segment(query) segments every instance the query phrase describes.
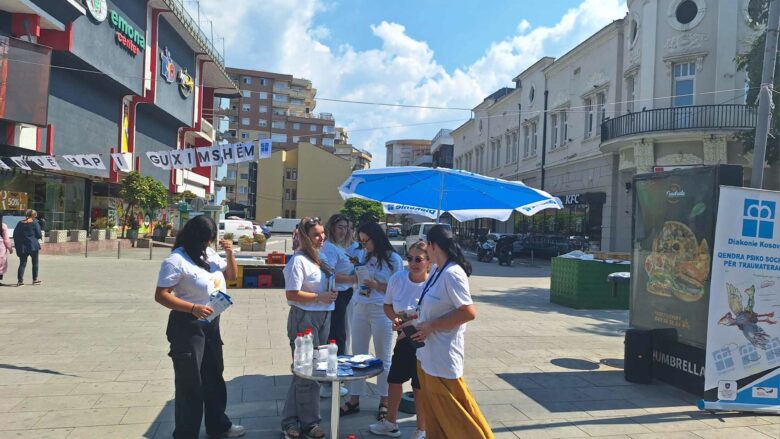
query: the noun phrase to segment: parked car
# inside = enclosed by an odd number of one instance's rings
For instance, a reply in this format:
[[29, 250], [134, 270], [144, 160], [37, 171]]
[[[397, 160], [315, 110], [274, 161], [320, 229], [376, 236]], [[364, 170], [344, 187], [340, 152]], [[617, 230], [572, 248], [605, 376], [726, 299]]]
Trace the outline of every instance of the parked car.
[[552, 257], [568, 253], [575, 250], [587, 251], [589, 247], [588, 237], [578, 236], [548, 235], [530, 235], [519, 241], [519, 244], [513, 245], [513, 251], [516, 255], [521, 254], [530, 254], [532, 250], [535, 256], [539, 256]]
[[[410, 229], [409, 233], [406, 237], [404, 245], [404, 254], [410, 246], [419, 241], [425, 241], [427, 238], [427, 232], [437, 223], [431, 222], [427, 222], [425, 223], [417, 223], [412, 225]], [[452, 227], [449, 224], [439, 223], [443, 226], [449, 229]]]
[[400, 236], [401, 235], [399, 230], [394, 228], [390, 228], [389, 230], [388, 228], [387, 234], [388, 238], [396, 238]]
[[266, 225], [272, 233], [287, 233], [292, 234], [301, 220], [294, 218], [285, 218], [277, 217], [267, 222]]
[[218, 228], [218, 238], [221, 239], [226, 234], [232, 234], [234, 243], [238, 242], [241, 237], [246, 236], [253, 239], [255, 231], [254, 226], [251, 221], [238, 219], [225, 219], [219, 221]]

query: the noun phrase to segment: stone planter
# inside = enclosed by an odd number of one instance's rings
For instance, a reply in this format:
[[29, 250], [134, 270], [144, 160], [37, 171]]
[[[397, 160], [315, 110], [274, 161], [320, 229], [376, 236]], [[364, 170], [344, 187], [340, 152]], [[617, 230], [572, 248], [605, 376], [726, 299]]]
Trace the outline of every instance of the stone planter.
[[139, 248], [149, 248], [152, 244], [152, 240], [148, 238], [142, 238], [137, 240], [136, 247]]
[[176, 237], [165, 237], [165, 243], [168, 244], [175, 244]]
[[92, 241], [96, 241], [105, 240], [106, 238], [106, 230], [102, 229], [96, 229], [91, 231], [91, 239]]
[[113, 240], [118, 239], [118, 235], [119, 231], [117, 229], [111, 228], [113, 229], [107, 229], [106, 234], [106, 239]]
[[259, 251], [259, 244], [255, 243], [249, 243], [247, 244], [240, 244], [240, 250], [243, 251]]
[[49, 243], [62, 243], [68, 241], [68, 230], [51, 230], [49, 233]]
[[72, 242], [82, 242], [86, 241], [87, 237], [87, 231], [85, 230], [70, 230], [69, 233], [69, 241]]

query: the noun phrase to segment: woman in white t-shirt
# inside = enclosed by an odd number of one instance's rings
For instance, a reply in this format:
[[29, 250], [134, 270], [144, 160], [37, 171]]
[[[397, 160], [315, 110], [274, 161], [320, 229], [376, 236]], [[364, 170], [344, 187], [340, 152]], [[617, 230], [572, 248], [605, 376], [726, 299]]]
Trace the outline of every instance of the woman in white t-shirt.
[[[388, 282], [384, 304], [384, 312], [398, 334], [392, 358], [392, 362], [387, 381], [389, 385], [388, 408], [387, 418], [369, 426], [369, 430], [374, 434], [395, 437], [402, 436], [397, 423], [398, 411], [403, 392], [402, 385], [410, 379], [416, 401], [420, 399], [419, 384], [417, 373], [416, 347], [402, 331], [404, 327], [414, 330], [419, 299], [431, 266], [427, 251], [427, 243], [420, 241], [410, 246], [407, 252], [408, 269], [394, 274]], [[410, 439], [425, 439], [425, 416], [421, 405], [417, 403], [416, 418], [417, 429]]]
[[[285, 279], [285, 294], [290, 308], [287, 324], [287, 331], [292, 353], [297, 335], [311, 329], [314, 346], [327, 344], [330, 327], [330, 318], [338, 293], [328, 289], [331, 270], [320, 258], [320, 250], [325, 239], [324, 228], [318, 218], [303, 218], [298, 226], [299, 248], [290, 259], [283, 270]], [[320, 426], [321, 419], [319, 411], [320, 385], [315, 381], [293, 376], [283, 409], [281, 427], [286, 438], [293, 439], [304, 437], [315, 439], [326, 437]]]
[[463, 379], [464, 353], [464, 337], [466, 323], [476, 318], [476, 309], [470, 295], [468, 279], [471, 269], [460, 248], [454, 241], [448, 228], [438, 225], [431, 228], [427, 235], [429, 256], [437, 268], [430, 276], [423, 289], [419, 303], [419, 322], [415, 325], [418, 331], [411, 338], [426, 345], [417, 350], [418, 376], [423, 395], [423, 409], [426, 415], [426, 436], [430, 439], [450, 439], [455, 438], [486, 439], [495, 437]]
[[[358, 229], [358, 237], [366, 252], [365, 256], [370, 278], [363, 281], [364, 289], [360, 284], [352, 299], [355, 305], [351, 321], [352, 353], [356, 355], [361, 354], [368, 354], [369, 344], [372, 339], [376, 356], [383, 362], [384, 370], [377, 378], [377, 383], [380, 399], [377, 417], [380, 421], [386, 418], [388, 411], [387, 401], [388, 393], [387, 377], [391, 363], [393, 336], [392, 322], [384, 314], [383, 306], [388, 281], [393, 274], [403, 269], [403, 260], [394, 250], [382, 228], [376, 222], [367, 222]], [[365, 394], [365, 381], [353, 381], [350, 385], [350, 399], [341, 408], [340, 414], [344, 416], [359, 412], [359, 397]]]
[[227, 437], [239, 437], [246, 433], [242, 426], [232, 423], [225, 413], [227, 398], [226, 386], [222, 374], [224, 367], [222, 341], [220, 333], [220, 315], [210, 322], [205, 319], [214, 312], [208, 304], [211, 294], [219, 291], [226, 292], [226, 279], [235, 280], [237, 269], [231, 241], [220, 241], [228, 260], [222, 258], [209, 246], [217, 238], [217, 226], [209, 217], [202, 215], [190, 219], [177, 235], [173, 251], [161, 264], [154, 300], [171, 310], [166, 331], [175, 373], [175, 423], [174, 438], [198, 438], [204, 413], [206, 431], [210, 436]]

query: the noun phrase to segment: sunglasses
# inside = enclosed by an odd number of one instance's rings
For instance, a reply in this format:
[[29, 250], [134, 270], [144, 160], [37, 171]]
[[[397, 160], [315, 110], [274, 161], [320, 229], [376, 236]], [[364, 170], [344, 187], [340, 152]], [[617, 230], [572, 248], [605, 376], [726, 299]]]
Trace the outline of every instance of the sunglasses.
[[304, 226], [308, 228], [309, 227], [316, 225], [320, 225], [321, 223], [320, 218], [318, 217], [312, 217], [310, 218], [304, 222]]
[[409, 262], [421, 263], [427, 260], [427, 258], [419, 256], [416, 257], [408, 256], [407, 255], [406, 260]]

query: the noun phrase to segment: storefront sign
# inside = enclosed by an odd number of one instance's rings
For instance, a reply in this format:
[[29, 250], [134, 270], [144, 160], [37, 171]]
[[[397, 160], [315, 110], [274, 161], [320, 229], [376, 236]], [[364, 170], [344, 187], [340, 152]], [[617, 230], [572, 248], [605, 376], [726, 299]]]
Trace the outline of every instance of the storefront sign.
[[28, 193], [22, 192], [0, 191], [0, 210], [26, 210], [28, 205]]
[[777, 411], [780, 406], [780, 293], [780, 239], [780, 192], [722, 186], [720, 192], [720, 199], [714, 245], [712, 285], [710, 290], [706, 353], [705, 396], [699, 408], [713, 409], [758, 411], [767, 410]]
[[580, 194], [571, 194], [573, 195], [568, 195], [561, 197], [561, 199], [564, 205], [579, 204], [580, 204]]
[[95, 22], [100, 23], [106, 19], [108, 11], [108, 6], [106, 0], [85, 0], [85, 5], [90, 16]]
[[160, 74], [167, 83], [173, 83], [176, 79], [176, 68], [170, 55], [168, 48], [166, 47], [160, 53], [161, 65], [160, 70]]
[[136, 55], [145, 48], [145, 38], [143, 32], [136, 29], [114, 10], [110, 10], [111, 17], [110, 21], [111, 25], [116, 31], [116, 38], [119, 43], [134, 56]]
[[194, 89], [194, 80], [187, 72], [186, 68], [179, 71], [178, 78], [179, 86], [179, 90], [183, 98], [189, 97]]

